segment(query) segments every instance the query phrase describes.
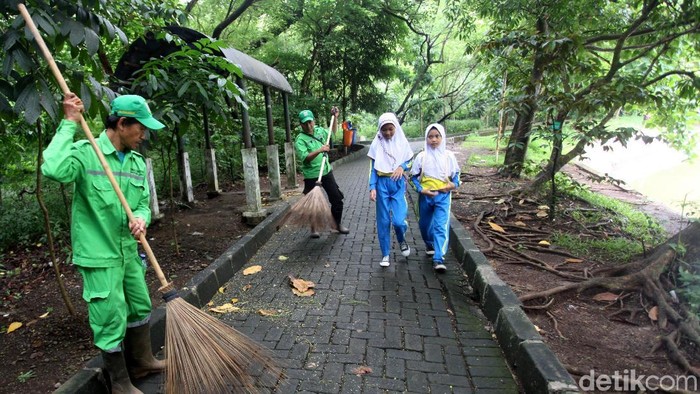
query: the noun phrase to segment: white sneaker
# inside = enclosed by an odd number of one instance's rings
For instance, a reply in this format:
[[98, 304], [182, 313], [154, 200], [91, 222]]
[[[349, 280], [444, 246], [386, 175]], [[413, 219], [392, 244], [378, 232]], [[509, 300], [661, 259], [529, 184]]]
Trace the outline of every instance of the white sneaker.
[[446, 272], [446, 267], [444, 263], [439, 261], [435, 261], [434, 264], [434, 270], [438, 273], [442, 273]]
[[408, 257], [410, 254], [410, 248], [407, 243], [406, 241], [400, 243], [400, 248], [401, 252], [404, 257]]
[[386, 267], [390, 266], [389, 257], [390, 256], [384, 256], [381, 261], [379, 266]]

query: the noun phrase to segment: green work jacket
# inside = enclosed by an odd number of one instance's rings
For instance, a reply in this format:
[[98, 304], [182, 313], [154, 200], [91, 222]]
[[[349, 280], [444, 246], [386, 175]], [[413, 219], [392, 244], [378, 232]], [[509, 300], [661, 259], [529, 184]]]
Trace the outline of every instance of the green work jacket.
[[[306, 157], [312, 152], [323, 146], [328, 136], [329, 131], [317, 125], [314, 129], [314, 135], [313, 137], [303, 131], [298, 134], [295, 140], [295, 146], [296, 154], [304, 179], [313, 179], [318, 178], [322, 161], [326, 154], [319, 154], [309, 163], [305, 162]], [[323, 175], [327, 174], [333, 169], [327, 160], [326, 162]]]
[[[62, 183], [74, 182], [72, 210], [71, 233], [74, 264], [84, 267], [119, 267], [128, 259], [133, 259], [138, 252], [137, 243], [129, 229], [127, 216], [95, 152], [88, 140], [73, 142], [75, 132], [80, 128], [77, 122], [63, 120], [50, 144], [43, 153], [44, 161], [41, 167], [42, 173], [47, 177]], [[150, 194], [147, 182], [147, 172], [144, 159], [138, 152], [130, 151], [126, 153], [123, 163], [119, 160], [117, 152], [106, 133], [102, 132], [96, 140], [97, 145], [102, 152], [135, 217], [143, 218], [148, 226], [151, 216], [149, 204]]]

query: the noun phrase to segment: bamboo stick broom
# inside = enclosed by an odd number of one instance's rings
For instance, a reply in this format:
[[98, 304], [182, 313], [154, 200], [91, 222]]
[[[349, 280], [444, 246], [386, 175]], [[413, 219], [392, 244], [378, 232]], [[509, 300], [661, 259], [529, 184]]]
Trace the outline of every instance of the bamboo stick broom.
[[[289, 211], [280, 222], [278, 228], [287, 223], [292, 225], [305, 226], [309, 226], [315, 231], [322, 231], [326, 229], [337, 229], [337, 224], [333, 218], [329, 203], [323, 193], [321, 181], [328, 157], [324, 152], [318, 178], [315, 187], [309, 192], [292, 205]], [[331, 118], [328, 130], [328, 135], [325, 142], [325, 146], [329, 144], [333, 126], [336, 116], [334, 113]]]
[[[255, 382], [267, 379], [273, 384], [282, 376], [279, 368], [268, 350], [238, 331], [183, 300], [178, 295], [172, 284], [166, 279], [143, 232], [139, 239], [161, 284], [160, 290], [166, 303], [166, 393], [190, 393], [255, 392]], [[19, 3], [18, 8], [64, 94], [71, 93], [54, 60], [24, 4]], [[134, 220], [133, 213], [112, 173], [85, 120], [81, 114], [80, 123], [87, 138], [92, 146], [130, 221]], [[264, 372], [254, 376], [248, 372], [253, 366]]]

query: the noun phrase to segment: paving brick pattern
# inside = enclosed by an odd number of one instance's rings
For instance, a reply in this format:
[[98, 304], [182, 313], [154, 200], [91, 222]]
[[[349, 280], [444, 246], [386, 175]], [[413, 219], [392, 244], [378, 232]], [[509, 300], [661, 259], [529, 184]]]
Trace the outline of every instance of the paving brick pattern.
[[[488, 330], [489, 323], [470, 297], [471, 291], [464, 273], [450, 252], [445, 260], [449, 271], [441, 276], [433, 272], [431, 259], [426, 256], [414, 212], [409, 209], [409, 230], [406, 237], [412, 252], [408, 258], [402, 256], [394, 238], [390, 268], [379, 267], [381, 257], [375, 227], [375, 207], [368, 197], [368, 160], [363, 157], [334, 168], [335, 176], [345, 196], [344, 223], [352, 232], [348, 235], [325, 233], [318, 239], [309, 239], [309, 229], [283, 227], [245, 265], [262, 265], [262, 272], [246, 276], [240, 270], [211, 301], [216, 306], [237, 298], [241, 312], [219, 315], [222, 320], [271, 349], [284, 368], [287, 377], [275, 387], [262, 387], [260, 392], [299, 393], [494, 393], [518, 393], [518, 387], [507, 366], [501, 350]], [[291, 292], [288, 275], [314, 282], [316, 294], [310, 297], [298, 297]], [[158, 392], [162, 387], [152, 380], [139, 385], [146, 392]], [[358, 367], [369, 367], [371, 373], [357, 374]], [[261, 316], [260, 310], [275, 312], [272, 316]]]

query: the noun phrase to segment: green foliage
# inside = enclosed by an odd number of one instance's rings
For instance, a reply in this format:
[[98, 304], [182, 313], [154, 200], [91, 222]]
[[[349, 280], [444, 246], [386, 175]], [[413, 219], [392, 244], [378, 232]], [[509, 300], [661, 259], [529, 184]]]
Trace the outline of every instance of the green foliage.
[[[19, 195], [15, 194], [4, 196], [3, 204], [0, 208], [0, 228], [4, 228], [0, 235], [0, 252], [16, 245], [25, 245], [37, 242], [45, 242], [46, 236], [44, 218], [34, 194], [25, 194]], [[49, 211], [53, 227], [52, 231], [56, 240], [68, 238], [68, 217], [62, 195], [58, 190], [58, 184], [51, 182], [44, 185], [43, 191], [44, 201]], [[15, 187], [19, 187], [23, 190], [32, 190], [28, 187], [15, 184]]]
[[594, 206], [605, 210], [607, 214], [607, 219], [619, 225], [625, 233], [638, 242], [642, 241], [647, 245], [655, 245], [664, 241], [667, 234], [660, 225], [646, 214], [639, 211], [629, 204], [591, 191], [579, 185], [575, 187], [568, 187], [560, 184], [559, 188], [560, 192], [566, 193], [585, 201]]
[[30, 370], [30, 371], [20, 373], [17, 377], [17, 379], [20, 383], [24, 383], [28, 381], [30, 379], [36, 377], [36, 373], [34, 371]]
[[584, 239], [568, 234], [555, 234], [553, 237], [553, 244], [569, 251], [575, 255], [588, 256], [592, 259], [623, 263], [629, 261], [634, 257], [642, 253], [642, 244], [637, 241], [625, 238], [621, 238], [617, 237], [604, 239]]
[[457, 120], [448, 120], [446, 123], [446, 131], [448, 135], [455, 134], [463, 134], [469, 132], [475, 132], [483, 129], [484, 127], [483, 123], [481, 119], [467, 119], [461, 120], [455, 119]]
[[[192, 124], [200, 123], [202, 111], [206, 111], [212, 115], [211, 122], [221, 121], [229, 115], [226, 100], [234, 100], [242, 104], [240, 89], [232, 79], [243, 77], [240, 68], [219, 55], [222, 43], [204, 38], [188, 46], [178, 38], [166, 33], [160, 33], [157, 37], [165, 42], [173, 42], [182, 48], [160, 59], [153, 59], [144, 64], [136, 73], [136, 77], [132, 84], [132, 92], [146, 96], [159, 103], [153, 110], [155, 116], [180, 134], [186, 133]], [[184, 74], [188, 78], [181, 78]]]
[[679, 268], [679, 293], [684, 300], [690, 307], [691, 311], [695, 313], [696, 316], [700, 317], [700, 261], [696, 261], [689, 264], [685, 264]]

